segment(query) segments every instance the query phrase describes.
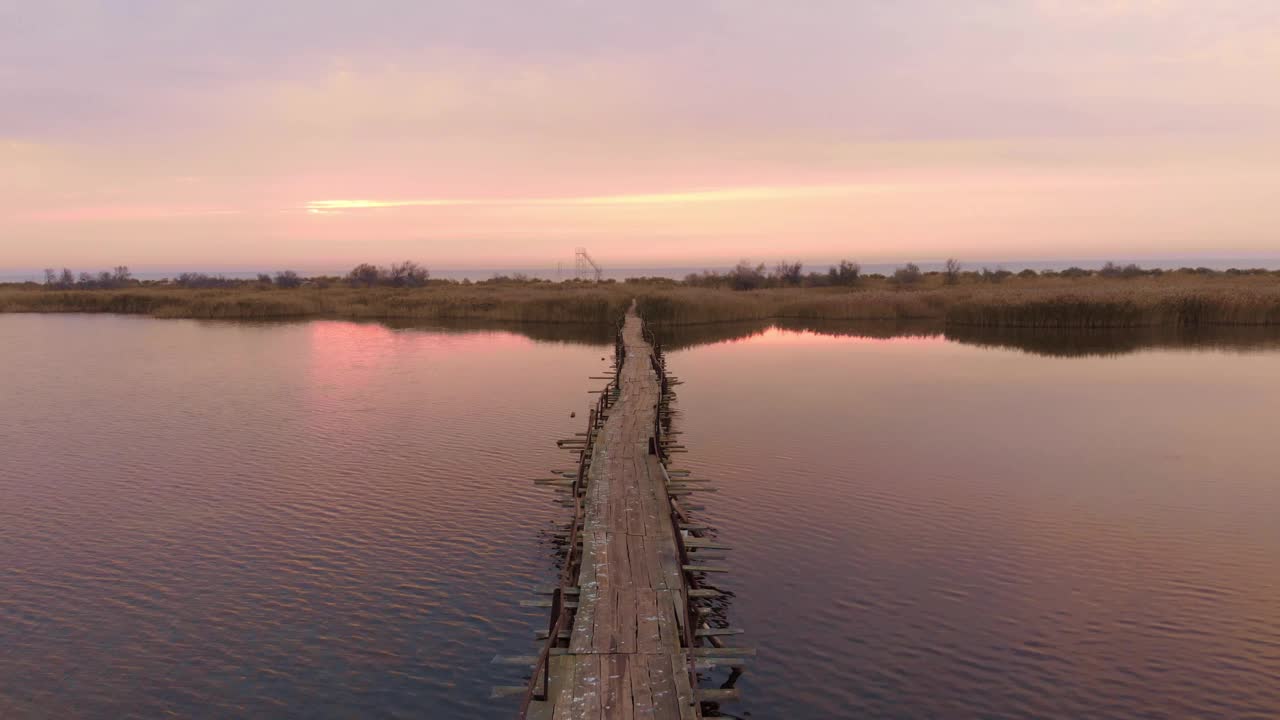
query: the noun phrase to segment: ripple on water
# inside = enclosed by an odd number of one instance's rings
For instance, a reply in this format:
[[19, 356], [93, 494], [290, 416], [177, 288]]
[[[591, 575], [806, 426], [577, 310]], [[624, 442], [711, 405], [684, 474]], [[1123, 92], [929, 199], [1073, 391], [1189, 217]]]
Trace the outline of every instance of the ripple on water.
[[[519, 670], [488, 664], [493, 654], [528, 654], [546, 611], [517, 607], [532, 585], [553, 578], [554, 547], [543, 533], [556, 511], [526, 480], [567, 464], [551, 441], [581, 429], [585, 377], [599, 372], [600, 349], [529, 341], [509, 333], [451, 334], [332, 322], [244, 325], [111, 317], [0, 315], [0, 448], [0, 717], [477, 717], [506, 711], [487, 699], [489, 685], [519, 682]], [[1280, 448], [1269, 436], [1280, 417], [1276, 354], [1154, 353], [1068, 360], [928, 340], [788, 344], [775, 339], [674, 351], [687, 467], [722, 484], [704, 513], [731, 547], [727, 618], [761, 654], [741, 683], [747, 700], [736, 711], [764, 718], [1277, 717], [1280, 711], [1280, 624], [1274, 594]], [[1222, 394], [1207, 377], [1251, 384], [1247, 393]]]

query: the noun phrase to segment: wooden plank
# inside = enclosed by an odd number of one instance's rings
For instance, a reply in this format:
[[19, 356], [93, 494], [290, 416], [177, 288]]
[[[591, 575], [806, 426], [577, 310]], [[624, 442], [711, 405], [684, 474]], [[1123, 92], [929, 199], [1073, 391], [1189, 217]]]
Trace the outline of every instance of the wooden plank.
[[619, 631], [615, 620], [617, 597], [617, 591], [610, 585], [604, 585], [596, 602], [595, 630], [591, 646], [592, 652], [601, 653], [608, 653], [617, 651], [617, 635]]
[[725, 667], [734, 668], [742, 668], [748, 665], [752, 662], [752, 658], [746, 657], [739, 656], [735, 657], [698, 657], [695, 661], [695, 668], [700, 670], [703, 669], [713, 669]]
[[[625, 532], [611, 532], [610, 537], [610, 547], [609, 558], [611, 562], [611, 582], [613, 587], [621, 589], [634, 587], [633, 571], [631, 565], [631, 552], [629, 546], [630, 536]], [[623, 513], [619, 513], [619, 524], [622, 524], [622, 517]]]
[[495, 655], [491, 662], [492, 664], [507, 665], [516, 665], [533, 666], [537, 661], [539, 656], [511, 656]]
[[717, 648], [693, 648], [692, 651], [695, 656], [713, 656], [717, 657], [740, 656], [755, 656], [757, 651], [753, 648], [731, 647], [721, 647]]
[[701, 628], [695, 631], [695, 636], [700, 637], [707, 637], [743, 634], [745, 630], [734, 628]]
[[551, 663], [551, 684], [548, 695], [553, 705], [553, 720], [571, 720], [573, 695], [576, 678], [576, 667], [572, 656], [556, 656], [548, 659]]
[[527, 686], [522, 685], [518, 686], [492, 686], [490, 698], [493, 699], [516, 696], [522, 696], [527, 690]]
[[637, 608], [637, 653], [656, 653], [661, 651], [661, 642], [662, 638], [659, 627], [658, 608], [654, 591], [646, 590], [638, 592], [636, 596]]
[[633, 712], [634, 720], [656, 720], [656, 706], [653, 698], [651, 680], [648, 671], [647, 660], [653, 655], [641, 654], [634, 656], [628, 666], [627, 672], [630, 682], [634, 709]]
[[700, 701], [709, 702], [728, 702], [738, 700], [740, 696], [738, 688], [722, 689], [700, 689], [696, 690], [696, 696]]
[[630, 655], [623, 654], [600, 655], [602, 672], [603, 690], [601, 707], [604, 718], [623, 720], [634, 720], [634, 704], [632, 698], [629, 668]]
[[676, 617], [672, 597], [672, 591], [663, 590], [655, 592], [656, 615], [659, 632], [659, 651], [664, 652], [669, 652], [680, 646], [680, 637], [677, 627]]
[[[520, 600], [520, 607], [544, 608], [549, 608], [553, 606], [553, 600], [550, 598], [540, 598], [536, 599], [532, 599]], [[580, 604], [576, 601], [566, 599], [563, 603], [564, 606], [570, 608], [577, 608]]]
[[636, 653], [638, 629], [637, 594], [635, 589], [617, 590], [616, 622], [617, 626], [616, 639], [616, 653]]
[[730, 546], [720, 543], [715, 540], [695, 537], [689, 537], [684, 539], [685, 546], [691, 548], [702, 548], [727, 550], [732, 549]]
[[683, 570], [690, 572], [715, 572], [720, 573], [729, 572], [729, 568], [721, 566], [712, 566], [688, 564], [683, 566]]
[[600, 664], [600, 656], [593, 654], [570, 655], [573, 661], [575, 677], [571, 709], [571, 718], [596, 718], [601, 717], [602, 674]]
[[671, 659], [669, 655], [645, 655], [648, 669], [650, 689], [654, 710], [655, 720], [679, 720], [680, 716], [679, 702], [671, 673]]
[[[548, 584], [532, 585], [531, 591], [537, 594], [545, 594], [549, 595], [554, 593], [558, 586]], [[576, 587], [567, 587], [562, 589], [563, 593], [566, 595], [577, 595], [580, 589]]]
[[689, 673], [688, 658], [684, 653], [678, 653], [670, 656], [681, 720], [697, 720], [700, 714], [697, 700], [694, 693]]

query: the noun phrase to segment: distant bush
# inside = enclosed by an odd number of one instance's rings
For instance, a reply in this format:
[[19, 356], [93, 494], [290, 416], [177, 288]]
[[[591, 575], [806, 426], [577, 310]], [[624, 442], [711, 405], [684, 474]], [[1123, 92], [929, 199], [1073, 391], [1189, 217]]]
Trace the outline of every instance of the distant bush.
[[999, 268], [993, 271], [985, 267], [981, 271], [981, 278], [984, 282], [993, 283], [999, 283], [1012, 276], [1013, 272]]
[[287, 270], [276, 273], [275, 277], [275, 285], [278, 287], [288, 289], [300, 287], [303, 283], [303, 279], [294, 271], [290, 270]]
[[900, 286], [913, 285], [921, 281], [923, 274], [919, 266], [914, 263], [909, 263], [896, 269], [893, 274], [891, 280], [895, 284]]
[[774, 271], [770, 277], [774, 284], [780, 286], [797, 286], [801, 283], [802, 275], [802, 265], [799, 261], [793, 263], [783, 260], [776, 265]]
[[1148, 274], [1140, 266], [1132, 263], [1122, 266], [1112, 262], [1108, 261], [1098, 273], [1101, 277], [1130, 279]]
[[348, 273], [347, 278], [352, 286], [357, 286], [372, 287], [378, 284], [381, 276], [380, 272], [377, 266], [367, 263], [363, 263], [358, 265]]
[[426, 268], [408, 260], [385, 267], [380, 267], [367, 263], [359, 264], [348, 273], [347, 280], [353, 287], [372, 287], [376, 286], [405, 287], [418, 287], [425, 286], [429, 279], [429, 272]]
[[181, 287], [188, 288], [227, 288], [239, 286], [241, 282], [234, 279], [227, 278], [221, 275], [211, 275], [195, 272], [182, 272], [174, 279], [174, 283]]
[[747, 260], [742, 260], [727, 275], [728, 284], [731, 289], [742, 291], [753, 290], [765, 287], [767, 283], [767, 279], [765, 275], [765, 267], [763, 263], [753, 267]]
[[666, 285], [673, 286], [679, 282], [670, 278], [658, 276], [638, 276], [625, 278], [623, 282], [627, 284], [658, 285]]
[[385, 283], [394, 287], [420, 287], [425, 285], [429, 279], [429, 273], [427, 269], [412, 261], [407, 260], [401, 263], [391, 265], [384, 271]]
[[861, 274], [861, 268], [858, 263], [845, 260], [841, 260], [838, 266], [833, 266], [828, 269], [828, 277], [831, 285], [851, 287], [857, 285]]

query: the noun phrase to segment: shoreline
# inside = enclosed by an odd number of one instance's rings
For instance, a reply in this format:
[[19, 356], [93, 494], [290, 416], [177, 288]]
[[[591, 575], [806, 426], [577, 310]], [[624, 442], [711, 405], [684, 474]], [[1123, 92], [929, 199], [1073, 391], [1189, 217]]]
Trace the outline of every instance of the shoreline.
[[64, 313], [68, 312], [136, 314], [162, 318], [261, 320], [296, 319], [492, 321], [591, 325], [616, 323], [634, 297], [641, 315], [654, 326], [696, 326], [748, 321], [833, 321], [926, 323], [938, 327], [1011, 328], [1117, 328], [1280, 325], [1280, 279], [1272, 276], [1203, 278], [1169, 276], [1137, 279], [1088, 278], [1068, 280], [1018, 279], [1002, 283], [924, 284], [906, 289], [873, 280], [857, 288], [776, 288], [740, 291], [665, 283], [628, 282], [593, 285], [526, 282], [473, 284], [437, 283], [418, 288], [355, 288], [346, 286], [283, 288], [244, 287], [201, 289], [151, 284], [115, 289], [50, 289], [33, 285], [0, 285], [0, 312]]

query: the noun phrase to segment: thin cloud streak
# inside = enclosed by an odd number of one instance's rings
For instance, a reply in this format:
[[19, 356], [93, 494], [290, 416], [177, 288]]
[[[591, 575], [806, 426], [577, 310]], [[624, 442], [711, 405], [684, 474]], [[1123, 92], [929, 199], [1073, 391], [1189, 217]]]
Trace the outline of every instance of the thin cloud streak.
[[570, 207], [652, 205], [678, 205], [749, 201], [765, 201], [798, 198], [826, 198], [891, 190], [896, 186], [887, 184], [862, 184], [858, 185], [829, 185], [784, 187], [774, 186], [743, 187], [661, 193], [652, 193], [546, 198], [445, 198], [386, 200], [362, 199], [337, 199], [308, 201], [304, 206], [309, 212], [316, 213], [420, 207], [480, 206], [485, 207], [553, 206]]

